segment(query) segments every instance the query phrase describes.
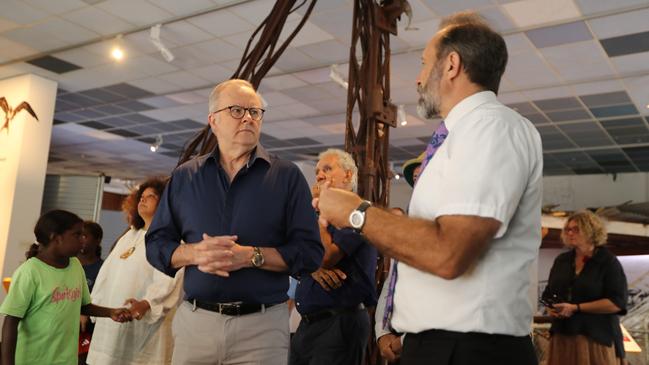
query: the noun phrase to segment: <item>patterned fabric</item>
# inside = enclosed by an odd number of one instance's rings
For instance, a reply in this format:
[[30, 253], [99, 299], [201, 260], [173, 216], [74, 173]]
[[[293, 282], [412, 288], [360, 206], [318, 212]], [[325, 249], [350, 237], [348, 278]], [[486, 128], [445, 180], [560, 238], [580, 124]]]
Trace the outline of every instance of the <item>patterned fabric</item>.
[[433, 134], [430, 141], [427, 146], [425, 152], [425, 157], [423, 161], [422, 161], [420, 173], [421, 174], [435, 153], [442, 144], [448, 135], [448, 131], [445, 124], [443, 120]]
[[[391, 330], [390, 322], [393, 311], [393, 301], [397, 278], [397, 267], [398, 261], [393, 259], [390, 277], [389, 278], [385, 309], [383, 319], [383, 328], [387, 330]], [[422, 174], [426, 166], [449, 134], [443, 120], [433, 134], [430, 141], [427, 146], [425, 152], [425, 157], [421, 165], [420, 175]]]

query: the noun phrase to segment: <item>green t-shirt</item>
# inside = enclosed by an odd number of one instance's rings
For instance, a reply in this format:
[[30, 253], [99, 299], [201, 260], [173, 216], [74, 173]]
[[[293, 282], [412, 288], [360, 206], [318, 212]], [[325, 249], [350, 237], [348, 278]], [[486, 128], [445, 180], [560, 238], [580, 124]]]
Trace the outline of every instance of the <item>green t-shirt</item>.
[[77, 364], [80, 312], [81, 306], [91, 303], [90, 296], [82, 266], [77, 258], [71, 258], [68, 267], [60, 269], [53, 267], [34, 257], [29, 259], [16, 270], [13, 276], [8, 294], [0, 308], [0, 313], [20, 318], [15, 359], [16, 365], [25, 364]]

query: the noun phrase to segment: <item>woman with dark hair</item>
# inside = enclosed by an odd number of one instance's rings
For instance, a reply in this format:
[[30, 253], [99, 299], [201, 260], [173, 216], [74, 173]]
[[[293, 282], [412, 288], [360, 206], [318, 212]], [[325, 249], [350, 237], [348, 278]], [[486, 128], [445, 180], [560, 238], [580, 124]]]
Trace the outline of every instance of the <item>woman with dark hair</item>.
[[558, 256], [555, 260], [550, 272], [548, 283], [542, 297], [549, 314], [553, 319], [550, 331], [552, 335], [548, 351], [547, 364], [552, 365], [572, 364], [577, 365], [611, 365], [621, 363], [624, 355], [620, 332], [619, 315], [626, 315], [627, 289], [626, 277], [620, 263], [615, 256], [602, 246], [606, 243], [607, 234], [602, 221], [592, 212], [584, 210], [575, 213], [568, 218], [561, 234], [563, 243], [572, 250]]
[[126, 326], [115, 326], [110, 322], [98, 319], [96, 325], [87, 360], [88, 364], [94, 365], [111, 364], [170, 364], [173, 345], [171, 330], [172, 318], [181, 295], [182, 272], [171, 278], [153, 268], [146, 259], [144, 237], [156, 211], [160, 197], [166, 185], [166, 178], [150, 178], [144, 182], [125, 199], [122, 207], [131, 228], [120, 238], [104, 263], [97, 277], [92, 294], [93, 299], [98, 303], [127, 303], [135, 321]]

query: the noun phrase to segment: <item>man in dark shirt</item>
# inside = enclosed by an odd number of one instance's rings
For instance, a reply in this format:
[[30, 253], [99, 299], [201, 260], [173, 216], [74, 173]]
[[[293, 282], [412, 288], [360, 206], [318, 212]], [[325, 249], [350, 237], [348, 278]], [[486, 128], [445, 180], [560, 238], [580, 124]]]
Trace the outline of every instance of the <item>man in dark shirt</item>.
[[251, 84], [243, 80], [229, 80], [216, 86], [210, 95], [208, 121], [218, 143], [214, 151], [184, 163], [175, 170], [162, 196], [155, 216], [146, 236], [147, 260], [158, 269], [172, 277], [180, 267], [185, 267], [184, 285], [185, 299], [175, 315], [173, 328], [175, 341], [173, 357], [173, 364], [201, 363], [286, 364], [289, 344], [287, 297], [288, 276], [307, 276], [318, 268], [322, 260], [323, 252], [308, 185], [301, 172], [294, 164], [269, 155], [259, 143], [263, 112], [260, 98]]
[[[362, 363], [364, 351], [370, 334], [370, 322], [365, 306], [376, 305], [375, 274], [377, 259], [377, 250], [363, 240], [361, 235], [349, 228], [339, 230], [330, 225], [326, 230], [321, 230], [321, 238], [325, 248], [325, 256], [321, 267], [313, 274], [301, 277], [296, 290], [296, 307], [302, 316], [302, 320], [291, 342], [290, 365], [325, 364], [331, 365], [336, 364], [346, 365]], [[321, 154], [316, 169], [316, 184], [313, 195], [318, 196], [319, 186], [328, 183], [333, 187], [349, 190], [355, 189], [357, 177], [357, 168], [350, 154], [338, 149], [329, 149]]]

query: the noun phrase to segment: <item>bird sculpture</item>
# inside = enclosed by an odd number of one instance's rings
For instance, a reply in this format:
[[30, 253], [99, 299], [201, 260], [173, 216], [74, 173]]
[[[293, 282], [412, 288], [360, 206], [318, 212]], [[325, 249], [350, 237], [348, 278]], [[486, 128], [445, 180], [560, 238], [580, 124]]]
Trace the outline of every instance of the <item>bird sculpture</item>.
[[9, 125], [16, 115], [18, 113], [22, 110], [26, 111], [31, 115], [38, 121], [38, 117], [28, 102], [24, 101], [15, 108], [10, 107], [5, 97], [0, 97], [0, 109], [4, 110], [5, 116], [5, 122], [0, 129], [0, 131], [6, 128], [9, 134]]

